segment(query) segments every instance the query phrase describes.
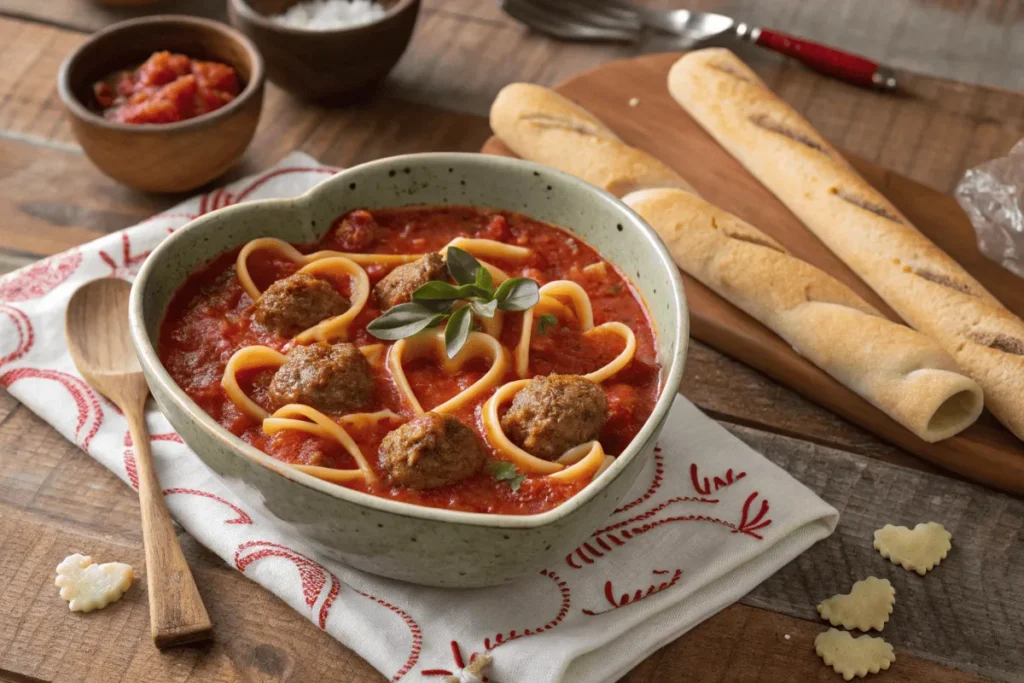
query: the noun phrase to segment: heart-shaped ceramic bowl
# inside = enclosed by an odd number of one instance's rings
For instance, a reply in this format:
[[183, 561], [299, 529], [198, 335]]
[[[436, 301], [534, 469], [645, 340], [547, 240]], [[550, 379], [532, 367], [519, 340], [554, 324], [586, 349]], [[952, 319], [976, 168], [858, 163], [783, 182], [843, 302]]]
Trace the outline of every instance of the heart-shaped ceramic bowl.
[[[689, 330], [686, 304], [678, 270], [654, 231], [619, 200], [569, 175], [517, 159], [470, 154], [432, 153], [379, 160], [343, 171], [297, 199], [252, 202], [223, 209], [197, 219], [168, 237], [146, 261], [133, 287], [130, 307], [132, 336], [155, 400], [183, 439], [250, 507], [275, 520], [289, 532], [351, 566], [380, 575], [428, 585], [469, 587], [504, 583], [544, 568], [570, 551], [609, 517], [651, 456], [682, 375]], [[592, 484], [560, 506], [543, 514], [516, 516], [471, 513], [417, 506], [380, 498], [332, 484], [286, 466], [231, 434], [199, 408], [170, 377], [157, 356], [158, 330], [171, 297], [188, 275], [217, 255], [259, 237], [275, 237], [298, 244], [317, 241], [337, 216], [352, 209], [393, 207], [412, 204], [485, 206], [520, 212], [571, 231], [621, 268], [645, 297], [655, 326], [663, 390], [652, 414], [632, 444]]]

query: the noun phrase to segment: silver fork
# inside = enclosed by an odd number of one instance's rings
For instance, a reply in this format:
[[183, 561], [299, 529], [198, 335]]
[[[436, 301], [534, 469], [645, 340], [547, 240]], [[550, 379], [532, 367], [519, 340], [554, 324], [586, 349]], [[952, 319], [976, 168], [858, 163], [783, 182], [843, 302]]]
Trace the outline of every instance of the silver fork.
[[616, 14], [608, 18], [602, 13], [594, 14], [581, 12], [579, 7], [572, 11], [568, 11], [554, 3], [535, 2], [531, 0], [501, 0], [501, 6], [504, 12], [523, 23], [541, 32], [564, 40], [636, 42], [640, 39], [643, 25], [634, 15]]
[[511, 16], [540, 31], [566, 40], [614, 40], [634, 42], [639, 40], [645, 27], [681, 37], [677, 49], [689, 49], [698, 43], [721, 36], [737, 38], [788, 56], [821, 73], [860, 86], [891, 90], [897, 87], [896, 75], [889, 69], [868, 59], [833, 48], [769, 29], [753, 26], [724, 15], [683, 9], [669, 10], [655, 10], [616, 0], [502, 0], [502, 7]]

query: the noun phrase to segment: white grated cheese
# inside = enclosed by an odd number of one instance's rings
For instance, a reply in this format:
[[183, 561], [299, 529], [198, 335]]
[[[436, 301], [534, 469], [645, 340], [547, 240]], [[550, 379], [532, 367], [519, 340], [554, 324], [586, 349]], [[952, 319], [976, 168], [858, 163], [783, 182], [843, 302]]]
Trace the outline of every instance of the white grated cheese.
[[291, 7], [283, 13], [270, 17], [274, 22], [295, 28], [315, 30], [331, 30], [354, 27], [371, 23], [384, 17], [386, 10], [380, 3], [373, 0], [306, 0]]

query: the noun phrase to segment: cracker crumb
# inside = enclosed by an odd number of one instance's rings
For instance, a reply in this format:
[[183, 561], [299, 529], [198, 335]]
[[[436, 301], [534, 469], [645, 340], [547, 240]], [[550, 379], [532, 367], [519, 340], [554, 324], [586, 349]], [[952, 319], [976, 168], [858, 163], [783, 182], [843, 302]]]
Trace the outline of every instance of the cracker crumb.
[[638, 106], [640, 101], [637, 97], [634, 97], [630, 99], [628, 103], [630, 107], [636, 107]]
[[87, 612], [102, 608], [120, 599], [129, 588], [134, 578], [132, 566], [123, 563], [115, 562], [95, 564], [91, 557], [78, 554], [73, 554], [64, 559], [57, 567], [55, 585], [60, 588], [60, 597], [69, 602], [69, 610]]

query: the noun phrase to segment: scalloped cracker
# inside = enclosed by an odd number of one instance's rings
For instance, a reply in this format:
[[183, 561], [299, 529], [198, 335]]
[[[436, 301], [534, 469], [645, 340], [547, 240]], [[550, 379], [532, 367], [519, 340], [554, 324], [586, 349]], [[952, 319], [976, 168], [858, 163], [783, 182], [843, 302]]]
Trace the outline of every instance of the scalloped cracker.
[[817, 606], [818, 613], [834, 626], [841, 626], [846, 629], [857, 629], [861, 631], [875, 630], [882, 631], [892, 612], [895, 601], [895, 590], [889, 580], [870, 577], [854, 584], [850, 593], [835, 595], [825, 600]]
[[79, 554], [74, 554], [64, 559], [57, 567], [55, 585], [60, 588], [60, 597], [69, 602], [69, 609], [73, 611], [87, 612], [104, 607], [120, 599], [131, 585], [134, 577], [132, 566], [117, 562], [94, 564], [90, 557]]
[[849, 681], [855, 676], [862, 678], [869, 673], [877, 673], [881, 670], [887, 670], [895, 659], [893, 647], [881, 638], [864, 635], [855, 639], [847, 632], [831, 628], [827, 631], [819, 634], [814, 641], [816, 653], [837, 673], [843, 676], [844, 680]]
[[885, 558], [909, 571], [914, 571], [923, 576], [941, 562], [947, 555], [951, 547], [951, 534], [940, 524], [933, 522], [917, 524], [913, 530], [900, 526], [888, 525], [874, 532], [874, 547]]

